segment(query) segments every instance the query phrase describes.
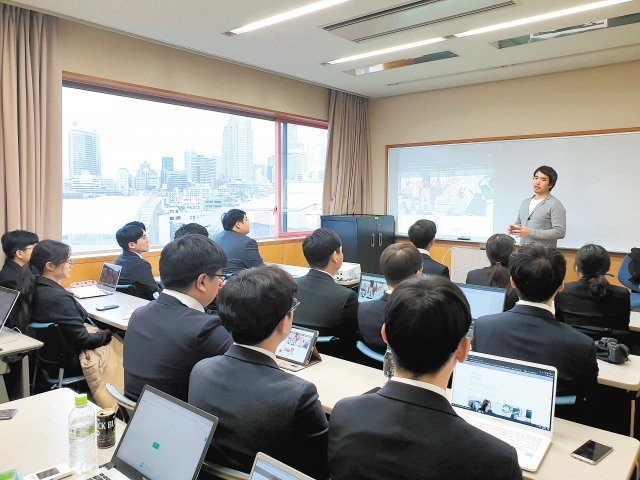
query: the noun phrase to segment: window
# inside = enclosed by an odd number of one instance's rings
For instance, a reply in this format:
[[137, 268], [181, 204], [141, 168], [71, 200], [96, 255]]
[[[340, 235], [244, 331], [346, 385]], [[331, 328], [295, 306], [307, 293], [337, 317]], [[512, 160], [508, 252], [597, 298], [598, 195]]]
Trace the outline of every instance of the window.
[[211, 236], [222, 229], [220, 221], [222, 213], [232, 208], [245, 210], [251, 222], [251, 236], [255, 238], [277, 237], [283, 234], [309, 231], [319, 227], [327, 136], [326, 129], [194, 107], [65, 86], [63, 90], [63, 241], [70, 244], [76, 253], [117, 248], [114, 232], [126, 223], [135, 219], [144, 222], [152, 245], [162, 245], [172, 241], [175, 230], [185, 223], [196, 222], [206, 226]]

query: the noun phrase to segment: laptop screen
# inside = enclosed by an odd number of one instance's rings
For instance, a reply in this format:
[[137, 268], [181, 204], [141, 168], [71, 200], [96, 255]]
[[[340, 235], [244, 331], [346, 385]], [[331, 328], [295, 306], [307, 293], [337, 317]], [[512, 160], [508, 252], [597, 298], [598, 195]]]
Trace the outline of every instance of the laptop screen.
[[457, 284], [464, 294], [470, 306], [472, 319], [476, 319], [482, 316], [503, 312], [506, 292], [505, 289], [472, 285], [464, 284]]
[[0, 287], [0, 331], [8, 319], [8, 318], [19, 296], [19, 291], [3, 287]]
[[276, 350], [276, 357], [297, 363], [302, 364], [306, 361], [309, 355], [309, 352], [315, 344], [315, 339], [317, 332], [313, 330], [292, 326], [289, 336], [283, 341], [279, 345]]
[[195, 408], [191, 409], [183, 402], [160, 392], [147, 386], [143, 392], [116, 452], [115, 457], [151, 480], [173, 478], [192, 479], [201, 466], [201, 462], [217, 422], [216, 418], [203, 412], [199, 413]]
[[251, 473], [250, 480], [312, 480], [310, 477], [260, 452], [259, 452], [256, 457]]
[[556, 372], [555, 368], [541, 365], [527, 364], [506, 358], [489, 356], [470, 352], [466, 362], [456, 364], [452, 388], [452, 406], [476, 412], [549, 431], [551, 429], [555, 398], [555, 384]]
[[358, 301], [363, 302], [379, 299], [383, 296], [387, 289], [387, 283], [383, 276], [374, 274], [362, 273], [361, 280], [359, 288]]
[[100, 286], [115, 290], [119, 279], [120, 273], [122, 267], [114, 264], [104, 263], [103, 265], [98, 283]]

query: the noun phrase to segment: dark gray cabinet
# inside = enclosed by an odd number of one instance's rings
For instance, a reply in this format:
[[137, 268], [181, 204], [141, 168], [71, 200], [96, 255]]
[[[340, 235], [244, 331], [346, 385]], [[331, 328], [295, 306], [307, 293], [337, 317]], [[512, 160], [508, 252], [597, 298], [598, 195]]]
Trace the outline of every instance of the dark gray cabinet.
[[383, 250], [394, 242], [395, 222], [393, 215], [332, 215], [328, 216], [321, 216], [321, 226], [335, 231], [340, 237], [343, 245], [344, 261], [360, 264], [362, 272], [375, 273], [380, 273], [379, 259]]

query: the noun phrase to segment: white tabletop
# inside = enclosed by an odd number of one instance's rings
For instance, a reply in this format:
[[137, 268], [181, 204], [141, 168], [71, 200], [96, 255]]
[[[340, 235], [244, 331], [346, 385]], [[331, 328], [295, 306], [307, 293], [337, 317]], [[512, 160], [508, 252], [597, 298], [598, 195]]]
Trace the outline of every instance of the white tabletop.
[[26, 352], [38, 349], [42, 347], [43, 343], [31, 337], [14, 331], [10, 331], [5, 328], [0, 333], [0, 358], [12, 354]]
[[630, 391], [636, 391], [640, 390], [640, 356], [630, 355], [628, 362], [618, 365], [598, 360], [599, 373], [598, 376], [598, 383], [605, 385]]
[[[119, 292], [116, 292], [112, 295], [81, 299], [77, 299], [80, 304], [87, 310], [89, 317], [122, 330], [127, 329], [131, 311], [149, 303], [148, 300], [136, 297]], [[97, 311], [96, 307], [108, 305], [116, 304], [120, 306], [114, 309], [102, 311]]]
[[631, 311], [630, 314], [630, 320], [629, 329], [632, 331], [640, 331], [640, 312], [638, 311]]

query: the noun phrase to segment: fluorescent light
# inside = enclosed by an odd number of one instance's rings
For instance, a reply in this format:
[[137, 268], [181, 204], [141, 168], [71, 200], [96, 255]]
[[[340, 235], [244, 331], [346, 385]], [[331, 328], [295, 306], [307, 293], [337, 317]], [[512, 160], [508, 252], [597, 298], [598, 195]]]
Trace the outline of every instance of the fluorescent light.
[[350, 0], [323, 0], [301, 7], [276, 15], [254, 22], [232, 30], [227, 33], [236, 34], [242, 34], [261, 28], [292, 19], [324, 9], [349, 1]]
[[409, 43], [387, 48], [368, 52], [325, 62], [329, 64], [338, 64], [385, 54], [409, 49], [432, 44], [444, 41], [445, 37], [436, 37], [420, 41]]
[[456, 37], [463, 37], [485, 33], [546, 20], [579, 13], [615, 5], [631, 1], [632, 0], [605, 0], [565, 9], [511, 21], [471, 30], [453, 35]]

